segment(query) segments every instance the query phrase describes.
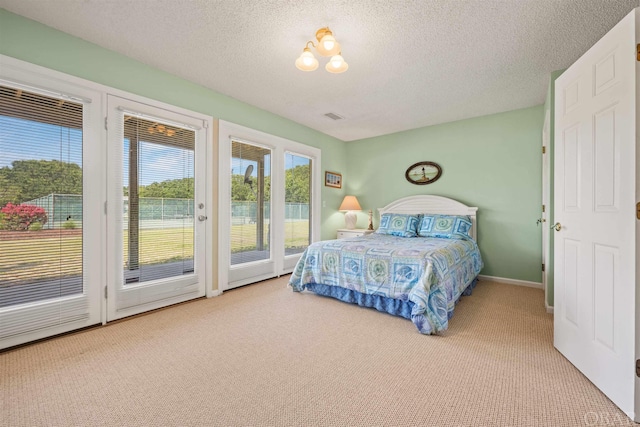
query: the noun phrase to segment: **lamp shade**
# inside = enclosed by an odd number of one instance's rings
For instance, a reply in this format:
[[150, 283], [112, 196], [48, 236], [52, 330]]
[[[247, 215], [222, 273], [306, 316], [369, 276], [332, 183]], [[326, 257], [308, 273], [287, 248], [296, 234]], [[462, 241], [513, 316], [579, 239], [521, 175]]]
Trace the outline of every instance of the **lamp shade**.
[[347, 195], [342, 202], [342, 203], [339, 208], [340, 211], [346, 211], [361, 210], [361, 207], [356, 197], [355, 196]]

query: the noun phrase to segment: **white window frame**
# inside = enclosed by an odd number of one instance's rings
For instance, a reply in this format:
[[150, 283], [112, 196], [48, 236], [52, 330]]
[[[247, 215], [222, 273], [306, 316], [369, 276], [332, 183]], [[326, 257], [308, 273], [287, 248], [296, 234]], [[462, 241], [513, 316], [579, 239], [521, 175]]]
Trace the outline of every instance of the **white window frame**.
[[[215, 154], [217, 150], [214, 137], [215, 123], [213, 117], [94, 82], [4, 55], [0, 54], [0, 79], [23, 85], [27, 90], [30, 86], [46, 95], [47, 90], [52, 93], [67, 94], [91, 101], [96, 111], [90, 118], [90, 135], [93, 147], [99, 151], [101, 159], [107, 159], [107, 134], [106, 129], [107, 95], [113, 95], [192, 117], [201, 120], [206, 130], [206, 162], [208, 166], [206, 173], [206, 211], [210, 212], [205, 231], [207, 236], [206, 245], [206, 297], [218, 296], [221, 292], [213, 289], [214, 272], [216, 257], [214, 251], [214, 241], [216, 230], [212, 214], [217, 204], [215, 189], [218, 187]], [[98, 317], [94, 323], [106, 324], [107, 320], [107, 272], [107, 216], [106, 212], [107, 190], [107, 166], [105, 161], [92, 164], [83, 164], [83, 168], [91, 168], [93, 176], [100, 176], [88, 184], [85, 179], [84, 185], [89, 185], [92, 190], [86, 194], [90, 209], [85, 215], [93, 215], [99, 219], [99, 224], [87, 240], [97, 248], [93, 257], [83, 266], [85, 273], [90, 275], [88, 283], [96, 289], [100, 299], [96, 307], [91, 307]], [[53, 328], [41, 334], [22, 341], [16, 340], [11, 346], [75, 329], [66, 327]]]
[[[99, 184], [105, 170], [100, 161], [104, 156], [106, 134], [102, 125], [102, 93], [89, 85], [78, 84], [71, 79], [63, 79], [58, 73], [20, 61], [0, 55], [0, 78], [3, 84], [14, 86], [18, 85], [25, 90], [50, 96], [76, 98], [84, 104], [83, 113], [83, 217], [84, 221], [82, 249], [84, 294], [11, 306], [0, 310], [0, 317], [7, 320], [17, 316], [21, 318], [39, 318], [49, 312], [62, 309], [69, 312], [77, 313], [78, 320], [30, 331], [22, 332], [5, 339], [0, 344], [0, 348], [10, 347], [16, 345], [100, 323], [103, 309], [100, 299], [100, 292], [94, 284], [104, 282], [104, 250], [105, 236], [101, 202], [106, 195], [105, 188]], [[86, 152], [88, 144], [95, 144], [98, 155], [92, 155]], [[99, 191], [86, 191], [97, 187]]]
[[[311, 193], [311, 231], [310, 242], [320, 241], [321, 191], [321, 153], [320, 149], [223, 120], [218, 120], [218, 160], [219, 186], [218, 227], [220, 231], [218, 237], [218, 289], [222, 291], [246, 284], [252, 283], [292, 272], [297, 260], [302, 254], [284, 256], [284, 217], [285, 202], [284, 157], [286, 152], [306, 157], [312, 160]], [[231, 139], [273, 149], [271, 169], [271, 242], [273, 267], [266, 270], [258, 267], [264, 260], [230, 267], [230, 240], [229, 225], [231, 221], [230, 195], [231, 185]], [[229, 284], [230, 269], [256, 268], [256, 275]]]

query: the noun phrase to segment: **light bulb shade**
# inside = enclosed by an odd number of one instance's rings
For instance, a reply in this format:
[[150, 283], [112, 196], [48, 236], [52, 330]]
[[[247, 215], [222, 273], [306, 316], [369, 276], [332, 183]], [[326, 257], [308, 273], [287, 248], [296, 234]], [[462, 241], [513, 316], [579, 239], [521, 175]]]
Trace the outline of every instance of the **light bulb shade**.
[[343, 200], [343, 201], [339, 208], [340, 211], [346, 211], [361, 210], [361, 207], [356, 197], [355, 196], [347, 195]]
[[324, 27], [316, 30], [316, 39], [318, 42], [316, 49], [319, 54], [323, 56], [331, 56], [339, 53], [341, 49], [339, 44], [333, 36], [333, 34], [328, 27]]
[[295, 62], [297, 68], [303, 71], [314, 71], [318, 66], [318, 62], [311, 52], [309, 48], [305, 48], [303, 52], [300, 56]]
[[323, 36], [320, 41], [316, 49], [320, 55], [325, 56], [330, 56], [335, 55], [339, 53], [341, 48], [340, 44], [338, 43], [332, 35], [328, 34]]
[[340, 54], [334, 55], [324, 68], [329, 72], [334, 73], [340, 73], [344, 72], [348, 70], [348, 65]]

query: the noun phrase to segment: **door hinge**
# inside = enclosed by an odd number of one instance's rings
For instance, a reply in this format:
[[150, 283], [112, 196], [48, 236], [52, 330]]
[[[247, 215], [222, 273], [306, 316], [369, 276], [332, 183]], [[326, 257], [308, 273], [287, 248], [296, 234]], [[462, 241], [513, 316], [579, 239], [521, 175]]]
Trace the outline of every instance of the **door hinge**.
[[636, 374], [639, 378], [640, 376], [640, 359], [636, 360]]
[[542, 267], [542, 272], [546, 271], [545, 270], [545, 265], [543, 262]]
[[542, 153], [545, 154], [546, 152], [546, 146], [542, 146]]
[[637, 47], [637, 61], [640, 61], [640, 44], [638, 44]]
[[638, 202], [636, 206], [636, 215], [638, 220], [640, 220], [640, 202]]
[[105, 117], [104, 124], [105, 130], [108, 130], [108, 117]]
[[545, 212], [545, 208], [546, 210], [544, 203], [542, 206], [542, 212]]
[[108, 288], [106, 285], [104, 288], [104, 298], [107, 299], [108, 297]]

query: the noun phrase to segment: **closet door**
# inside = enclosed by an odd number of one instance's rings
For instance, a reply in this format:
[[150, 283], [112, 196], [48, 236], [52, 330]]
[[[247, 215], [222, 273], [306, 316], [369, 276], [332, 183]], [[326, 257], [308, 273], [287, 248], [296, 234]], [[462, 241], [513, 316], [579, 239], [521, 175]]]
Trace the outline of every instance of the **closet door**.
[[205, 246], [207, 217], [205, 198], [205, 146], [206, 136], [202, 120], [118, 97], [108, 96], [109, 187], [109, 230], [109, 267], [108, 321], [205, 295]]
[[[100, 94], [22, 70], [15, 75], [21, 82], [29, 81], [31, 85], [25, 86], [9, 79], [0, 81], [0, 349], [95, 324], [100, 322], [101, 244], [102, 193], [100, 189], [102, 146], [100, 139], [101, 120], [100, 109]], [[3, 75], [14, 74], [8, 64], [2, 71]]]
[[555, 83], [554, 212], [554, 346], [563, 355], [634, 421], [640, 421], [640, 314], [638, 299], [640, 292], [640, 268], [637, 237], [640, 232], [639, 193], [638, 108], [640, 71], [634, 54], [640, 38], [640, 9], [634, 9], [562, 74]]

